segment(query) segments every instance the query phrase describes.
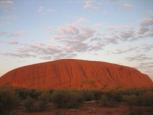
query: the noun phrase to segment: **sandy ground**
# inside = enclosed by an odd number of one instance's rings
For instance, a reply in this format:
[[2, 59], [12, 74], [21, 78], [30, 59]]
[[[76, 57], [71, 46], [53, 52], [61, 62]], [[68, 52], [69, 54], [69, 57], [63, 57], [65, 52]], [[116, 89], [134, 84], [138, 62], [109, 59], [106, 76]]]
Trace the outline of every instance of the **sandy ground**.
[[110, 107], [103, 107], [97, 105], [97, 104], [90, 102], [92, 103], [87, 103], [83, 105], [83, 106], [78, 109], [58, 109], [53, 107], [47, 108], [49, 109], [45, 112], [32, 112], [28, 113], [30, 112], [17, 111], [16, 110], [15, 115], [126, 115], [128, 112], [128, 107], [124, 106]]

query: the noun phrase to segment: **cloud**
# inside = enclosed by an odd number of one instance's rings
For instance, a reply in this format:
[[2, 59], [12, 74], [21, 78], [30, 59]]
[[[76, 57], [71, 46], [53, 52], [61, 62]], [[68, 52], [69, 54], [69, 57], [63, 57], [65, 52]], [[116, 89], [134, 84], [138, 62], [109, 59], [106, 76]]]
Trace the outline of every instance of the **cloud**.
[[149, 60], [146, 62], [140, 62], [137, 66], [136, 68], [138, 68], [147, 73], [148, 75], [153, 76], [153, 70], [152, 72], [153, 65], [153, 61], [149, 61]]
[[141, 23], [142, 28], [143, 27], [146, 27], [153, 26], [153, 17], [151, 17], [144, 19]]
[[93, 2], [93, 0], [85, 0], [84, 8], [93, 8], [94, 7]]
[[90, 47], [87, 49], [90, 51], [97, 51], [103, 49], [103, 47], [107, 44], [105, 44], [103, 39], [100, 37], [96, 36], [92, 38], [87, 41], [87, 42]]
[[148, 68], [151, 69], [153, 68], [153, 61], [149, 61], [151, 62], [142, 62], [137, 66], [140, 68], [149, 70], [148, 69]]
[[25, 33], [26, 32], [20, 31], [16, 32], [10, 33], [9, 32], [8, 37], [13, 37], [14, 38], [23, 36]]
[[0, 37], [4, 37], [13, 38], [17, 38], [22, 36], [26, 34], [25, 33], [24, 31], [18, 31], [14, 32], [0, 32]]
[[153, 50], [153, 44], [144, 44], [142, 48], [142, 49], [145, 53], [147, 51], [148, 52], [152, 50]]
[[102, 3], [95, 1], [97, 0], [84, 0], [84, 8], [87, 9], [91, 9], [96, 10], [100, 8], [102, 6], [100, 4]]
[[[50, 37], [50, 40], [45, 44], [36, 43], [28, 44], [25, 45], [21, 44], [21, 45], [15, 41], [10, 41], [10, 44], [17, 44], [21, 46], [21, 47], [16, 50], [12, 53], [13, 52], [9, 53], [12, 54], [9, 56], [15, 56], [20, 57], [19, 55], [24, 55], [24, 56], [20, 56], [26, 58], [27, 54], [27, 59], [30, 56], [34, 56], [38, 58], [45, 59], [53, 59], [70, 57], [72, 58], [78, 54], [79, 53], [87, 53], [100, 51], [103, 48], [112, 44], [116, 45], [117, 44], [125, 42], [132, 42], [132, 40], [137, 40], [147, 37], [145, 36], [150, 36], [151, 31], [150, 26], [148, 27], [144, 27], [148, 29], [146, 29], [142, 28], [142, 24], [143, 20], [141, 23], [140, 22], [138, 27], [126, 26], [115, 26], [106, 28], [102, 28], [106, 30], [102, 31], [100, 31], [102, 30], [96, 27], [98, 26], [93, 25], [84, 18], [82, 17], [69, 24], [62, 26], [58, 27]], [[140, 47], [134, 46], [136, 47], [130, 47], [126, 49], [118, 49], [111, 53], [113, 54], [119, 54], [128, 53], [132, 51], [147, 51], [152, 50], [152, 46], [151, 44], [149, 45], [145, 45]], [[148, 57], [143, 54], [125, 58], [129, 61], [140, 61], [150, 59], [150, 57]], [[8, 35], [11, 36], [19, 36], [20, 34], [15, 33], [13, 34], [2, 32], [1, 31], [0, 36]], [[23, 53], [27, 53], [25, 56]], [[8, 56], [9, 52], [7, 52]]]
[[19, 42], [15, 40], [11, 40], [11, 41], [6, 42], [11, 45], [18, 45], [19, 43]]
[[63, 27], [58, 30], [59, 34], [66, 35], [72, 35], [79, 34], [79, 29], [73, 25], [70, 25], [66, 27]]
[[153, 37], [153, 17], [148, 17], [150, 18], [147, 18], [142, 21], [141, 21], [139, 30], [138, 34], [140, 35], [137, 37], [141, 37], [139, 38], [144, 37]]
[[52, 57], [56, 56], [56, 55], [61, 53], [62, 49], [58, 47], [51, 45], [44, 44], [40, 43], [35, 44], [37, 43], [33, 44], [22, 44], [22, 47], [21, 47], [15, 50], [17, 51], [13, 52], [2, 53], [2, 55], [9, 56], [17, 57], [21, 58], [25, 58], [34, 57], [43, 58], [49, 56], [54, 56]]
[[129, 61], [138, 61], [139, 62], [151, 60], [153, 59], [152, 57], [149, 57], [144, 54], [137, 54], [137, 55], [125, 58]]
[[16, 15], [12, 14], [7, 15], [1, 16], [0, 17], [0, 25], [5, 27], [8, 23], [9, 24], [14, 23], [14, 22], [16, 19], [17, 18]]
[[37, 43], [33, 44], [23, 44], [25, 45], [17, 49], [13, 52], [1, 53], [1, 55], [6, 56], [17, 57], [22, 59], [27, 58], [37, 58], [45, 60], [59, 59], [66, 58], [73, 58], [71, 57], [76, 56], [76, 53], [74, 52], [69, 52], [69, 51], [57, 46], [50, 45], [46, 44], [39, 43], [35, 44]]
[[148, 32], [149, 32], [149, 28], [145, 27], [140, 27], [138, 31], [138, 34], [142, 35]]
[[0, 35], [1, 37], [7, 35], [9, 33], [5, 32], [0, 32]]
[[134, 41], [140, 39], [151, 37], [153, 37], [153, 18], [151, 17], [152, 18], [147, 18], [141, 21], [138, 25], [139, 26], [133, 27], [135, 26], [113, 26], [108, 28], [110, 29], [107, 29], [111, 32], [109, 33], [108, 34], [112, 33], [111, 34], [112, 38], [116, 39], [117, 43], [116, 41], [117, 44], [119, 41]]
[[17, 57], [22, 58], [26, 58], [24, 57], [28, 58], [32, 57], [36, 57], [36, 56], [32, 54], [25, 52], [27, 53], [22, 52], [18, 53], [14, 53], [8, 52], [10, 53], [1, 53], [1, 55], [8, 56]]
[[149, 17], [151, 18], [147, 18], [142, 21], [141, 22], [139, 26], [139, 30], [138, 28], [137, 33], [136, 39], [149, 37], [153, 37], [153, 17]]
[[117, 49], [113, 52], [111, 53], [115, 54], [119, 54], [128, 53], [134, 51], [135, 51], [139, 48], [137, 47], [129, 47], [131, 48], [121, 49]]
[[80, 25], [81, 22], [78, 23], [78, 19], [77, 21], [73, 23], [63, 27], [61, 27], [57, 30], [55, 35], [53, 36], [54, 40], [58, 41], [60, 43], [64, 44], [66, 46], [66, 50], [74, 52], [73, 51], [77, 52], [86, 51], [87, 51], [90, 46], [85, 42], [88, 40], [93, 37], [94, 37], [94, 34], [95, 36], [97, 30], [95, 28], [84, 25]]
[[61, 51], [60, 48], [55, 47], [57, 46], [50, 45], [39, 43], [35, 44], [27, 45], [17, 51], [20, 52], [30, 52], [32, 54], [37, 54], [35, 55], [39, 54], [42, 55], [49, 54], [53, 54]]
[[38, 10], [37, 11], [39, 14], [44, 15], [50, 14], [56, 11], [54, 10], [56, 9], [47, 8], [43, 6], [39, 6]]
[[4, 11], [8, 11], [7, 12], [13, 9], [14, 7], [14, 1], [12, 0], [0, 0], [0, 10]]
[[127, 41], [131, 39], [131, 38], [135, 38], [135, 31], [129, 28], [128, 30], [120, 31], [119, 33], [119, 37], [121, 41]]
[[122, 5], [123, 9], [124, 9], [128, 11], [130, 11], [135, 7], [133, 5], [128, 3], [125, 3]]
[[144, 35], [149, 37], [152, 36], [153, 36], [153, 17], [148, 17], [150, 18], [145, 18], [142, 22], [141, 20], [139, 32], [140, 35], [144, 34]]
[[[53, 59], [76, 56], [77, 54], [77, 53], [89, 51], [90, 48], [91, 50], [92, 45], [88, 44], [87, 41], [91, 39], [95, 35], [97, 31], [95, 27], [94, 29], [93, 26], [89, 26], [82, 22], [86, 21], [82, 18], [79, 18], [79, 19], [70, 24], [60, 27], [55, 31], [54, 35], [52, 35], [49, 42], [44, 44], [39, 43], [25, 44], [21, 44], [19, 48], [14, 51], [13, 54], [11, 51], [10, 53], [8, 52], [3, 55], [12, 56], [13, 56], [21, 58], [28, 58], [32, 56], [43, 59]], [[9, 42], [12, 44], [14, 44], [17, 42], [11, 42], [13, 41]], [[12, 34], [15, 35], [21, 35], [19, 34]], [[8, 32], [6, 35], [8, 36]], [[3, 33], [2, 34], [3, 36]]]
[[47, 60], [56, 59], [60, 59], [71, 58], [76, 56], [76, 53], [71, 53], [64, 52], [60, 53], [56, 55], [52, 55], [44, 56], [40, 57], [40, 59]]
[[[121, 49], [119, 49], [119, 48], [114, 50], [114, 51], [111, 52], [114, 54], [123, 54], [132, 52], [137, 53], [138, 52], [144, 54], [144, 52], [148, 52], [153, 50], [153, 44], [143, 44], [138, 46]], [[139, 57], [140, 56], [141, 58], [145, 56], [143, 55], [137, 55], [139, 56], [135, 56], [135, 57]], [[130, 59], [131, 60], [135, 58], [133, 57], [129, 57], [131, 58], [128, 57], [129, 60]], [[149, 57], [149, 59], [150, 59], [150, 58]]]
[[102, 37], [105, 39], [105, 43], [110, 44], [110, 43], [113, 44], [117, 44], [121, 42], [124, 42], [129, 41], [135, 38], [136, 36], [136, 28], [134, 28], [130, 26], [112, 26], [107, 28], [107, 32], [106, 33], [102, 33]]
[[9, 24], [13, 23], [13, 21], [15, 21], [17, 17], [16, 16], [14, 13], [11, 12], [15, 9], [15, 1], [13, 0], [0, 0], [0, 11], [3, 15], [0, 16], [0, 25], [5, 27], [8, 23]]
[[82, 6], [86, 9], [95, 10], [99, 10], [103, 11], [104, 14], [107, 14], [108, 13], [107, 10], [108, 5], [113, 7], [115, 5], [120, 8], [120, 6], [122, 11], [123, 9], [127, 11], [130, 11], [134, 9], [134, 5], [129, 3], [124, 3], [123, 1], [117, 0], [84, 0], [84, 5]]

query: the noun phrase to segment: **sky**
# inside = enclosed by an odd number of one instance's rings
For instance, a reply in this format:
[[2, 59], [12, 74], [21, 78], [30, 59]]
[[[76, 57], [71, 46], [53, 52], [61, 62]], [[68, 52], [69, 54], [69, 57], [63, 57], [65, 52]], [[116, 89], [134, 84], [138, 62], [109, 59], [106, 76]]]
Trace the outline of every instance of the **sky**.
[[32, 64], [60, 59], [67, 59], [71, 58], [76, 59], [92, 60], [103, 61], [133, 67], [148, 75], [153, 79], [153, 0], [0, 0], [0, 76], [13, 69], [23, 66]]

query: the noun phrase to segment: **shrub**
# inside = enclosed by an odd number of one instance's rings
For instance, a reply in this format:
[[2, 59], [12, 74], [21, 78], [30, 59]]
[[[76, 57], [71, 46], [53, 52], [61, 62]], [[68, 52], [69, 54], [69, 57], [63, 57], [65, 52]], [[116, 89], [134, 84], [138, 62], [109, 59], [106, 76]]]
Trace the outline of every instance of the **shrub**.
[[39, 95], [38, 99], [46, 102], [51, 102], [52, 100], [52, 92], [54, 91], [42, 91], [40, 97]]
[[94, 100], [99, 100], [101, 98], [102, 92], [97, 90], [93, 90], [94, 96]]
[[29, 90], [29, 95], [31, 98], [38, 99], [38, 98], [41, 94], [42, 93], [38, 90], [32, 89], [33, 90]]
[[17, 106], [18, 102], [18, 98], [15, 92], [14, 91], [14, 90], [9, 89], [5, 88], [4, 89], [0, 89], [0, 114], [6, 114], [6, 112], [10, 112], [12, 110]]
[[16, 93], [20, 99], [21, 100], [26, 99], [28, 96], [27, 90], [25, 89], [16, 89]]
[[41, 95], [38, 99], [36, 99], [29, 97], [25, 100], [24, 105], [25, 111], [30, 112], [37, 112], [46, 110], [46, 109], [48, 105], [48, 100], [46, 100], [45, 96]]
[[46, 109], [48, 105], [51, 100], [51, 93], [48, 91], [44, 91], [46, 92], [42, 92], [38, 99], [37, 103], [38, 109], [36, 110], [41, 111], [47, 110]]
[[102, 92], [101, 91], [93, 90], [82, 90], [84, 91], [80, 91], [80, 94], [85, 102], [86, 101], [96, 100], [100, 99]]
[[28, 97], [29, 97], [33, 98], [38, 99], [39, 95], [40, 97], [41, 92], [37, 90], [31, 89], [16, 89], [16, 92], [20, 99], [23, 100], [27, 98]]
[[120, 90], [121, 94], [126, 95], [139, 95], [143, 94], [148, 90], [142, 89], [130, 89], [121, 91]]
[[75, 91], [65, 90], [56, 90], [58, 91], [54, 91], [52, 94], [52, 101], [55, 105], [56, 107], [63, 108], [78, 108], [82, 103], [83, 102], [82, 99], [81, 94], [80, 96], [79, 92]]
[[124, 96], [124, 100], [128, 103], [127, 104], [131, 105], [140, 106], [153, 106], [153, 102], [152, 104], [153, 100], [153, 92], [148, 91], [148, 92], [143, 93], [145, 94], [139, 95], [130, 95]]
[[108, 92], [103, 92], [100, 99], [99, 100], [100, 105], [105, 106], [114, 106], [119, 105], [120, 101], [121, 103], [123, 99], [122, 98], [122, 94], [120, 92], [114, 91], [110, 91]]
[[37, 102], [36, 105], [36, 111], [45, 111], [46, 110], [48, 106], [48, 102], [41, 100]]
[[122, 94], [120, 92], [114, 91], [110, 91], [112, 92], [105, 92], [104, 94], [113, 101], [117, 103], [121, 102], [123, 99], [122, 98]]
[[93, 91], [89, 90], [82, 90], [84, 91], [80, 91], [80, 95], [81, 95], [84, 101], [90, 101], [95, 99], [95, 95], [94, 95]]
[[47, 90], [43, 91], [35, 90], [31, 89], [33, 90], [29, 89], [17, 89], [16, 92], [17, 90], [17, 94], [18, 94], [25, 109], [25, 111], [31, 112], [42, 111], [46, 110], [47, 107], [49, 102], [51, 101], [51, 95], [52, 91], [48, 90], [50, 91], [45, 91]]
[[99, 101], [99, 104], [102, 106], [115, 106], [116, 105], [116, 101], [115, 101], [105, 94], [103, 95], [102, 95]]
[[25, 101], [24, 100], [24, 105], [25, 111], [31, 112], [36, 111], [34, 105], [35, 100], [30, 97], [27, 97]]
[[139, 105], [140, 103], [138, 97], [139, 96], [133, 95], [127, 95], [123, 97], [125, 102], [129, 105], [131, 106], [134, 105]]
[[153, 106], [153, 92], [149, 91], [143, 94], [144, 95], [139, 96], [139, 101], [140, 101], [142, 106]]
[[99, 101], [100, 103], [100, 105], [104, 106], [109, 105], [109, 100], [107, 96], [103, 95], [102, 95]]

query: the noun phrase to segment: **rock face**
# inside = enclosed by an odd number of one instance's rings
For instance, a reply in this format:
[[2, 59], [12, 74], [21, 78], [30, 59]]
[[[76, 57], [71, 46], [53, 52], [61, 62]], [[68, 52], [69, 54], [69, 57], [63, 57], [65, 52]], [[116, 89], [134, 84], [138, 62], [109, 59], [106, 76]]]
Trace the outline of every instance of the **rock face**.
[[9, 72], [0, 78], [0, 86], [9, 86], [19, 88], [24, 88], [45, 89], [61, 89], [65, 88], [70, 89], [98, 89], [102, 90], [111, 89], [117, 89], [138, 88], [153, 88], [153, 83], [151, 79], [146, 75], [133, 68], [128, 67], [109, 63], [103, 62], [93, 61], [89, 61], [70, 59], [62, 59], [64, 60], [60, 60], [49, 62], [31, 65], [22, 67]]

